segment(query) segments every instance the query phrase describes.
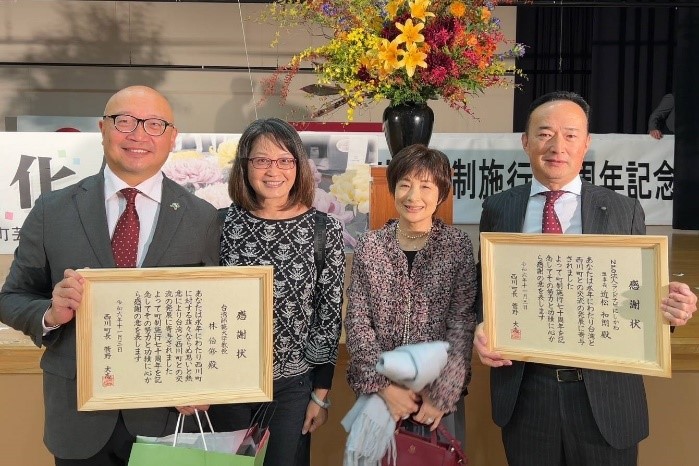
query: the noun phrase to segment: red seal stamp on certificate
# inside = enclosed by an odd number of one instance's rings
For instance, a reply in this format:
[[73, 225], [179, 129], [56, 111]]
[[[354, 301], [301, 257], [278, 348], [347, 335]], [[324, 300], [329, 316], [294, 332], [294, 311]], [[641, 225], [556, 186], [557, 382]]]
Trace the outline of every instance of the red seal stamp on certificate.
[[518, 328], [516, 327], [511, 330], [511, 337], [509, 337], [513, 340], [521, 340], [521, 330]]
[[109, 375], [104, 375], [102, 378], [102, 386], [105, 387], [110, 387], [114, 386], [114, 375], [112, 374], [107, 374]]

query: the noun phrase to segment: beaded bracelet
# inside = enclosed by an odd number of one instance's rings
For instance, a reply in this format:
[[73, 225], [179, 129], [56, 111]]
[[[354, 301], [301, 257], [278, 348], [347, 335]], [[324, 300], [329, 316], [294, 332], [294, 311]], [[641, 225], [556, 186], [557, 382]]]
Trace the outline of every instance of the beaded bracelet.
[[331, 402], [328, 400], [324, 401], [319, 398], [315, 393], [313, 390], [311, 393], [311, 400], [322, 408], [327, 409], [331, 406]]

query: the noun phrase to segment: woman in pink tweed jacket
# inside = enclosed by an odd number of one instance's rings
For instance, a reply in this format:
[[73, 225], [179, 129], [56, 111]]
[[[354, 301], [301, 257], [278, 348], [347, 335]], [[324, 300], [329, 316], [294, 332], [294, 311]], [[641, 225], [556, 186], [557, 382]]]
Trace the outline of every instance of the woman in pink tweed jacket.
[[[412, 416], [415, 421], [435, 429], [444, 415], [454, 411], [457, 402], [470, 378], [470, 364], [476, 316], [474, 306], [476, 291], [476, 273], [471, 242], [465, 233], [433, 217], [438, 205], [445, 200], [451, 186], [451, 169], [448, 158], [444, 154], [421, 145], [414, 145], [401, 150], [390, 163], [387, 174], [389, 188], [394, 197], [399, 219], [389, 221], [381, 229], [368, 232], [360, 238], [355, 250], [348, 295], [348, 305], [345, 323], [350, 361], [347, 378], [350, 386], [357, 395], [379, 393], [395, 420]], [[395, 384], [375, 370], [380, 353], [402, 345], [437, 340], [447, 341], [450, 345], [448, 363], [434, 382], [418, 393]]]

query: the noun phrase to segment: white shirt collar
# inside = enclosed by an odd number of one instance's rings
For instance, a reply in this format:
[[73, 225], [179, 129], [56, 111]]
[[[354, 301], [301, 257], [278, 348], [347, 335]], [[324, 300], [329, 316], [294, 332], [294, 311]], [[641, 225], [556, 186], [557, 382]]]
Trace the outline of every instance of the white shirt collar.
[[[160, 170], [156, 174], [135, 186], [141, 193], [156, 202], [161, 204], [162, 192], [162, 183], [164, 176]], [[110, 169], [108, 165], [105, 165], [104, 171], [105, 183], [105, 199], [109, 199], [122, 189], [130, 187], [127, 183], [122, 180]]]
[[[578, 176], [566, 185], [561, 188], [562, 191], [568, 192], [579, 196], [581, 195], [582, 179]], [[532, 177], [532, 184], [530, 193], [530, 197], [537, 195], [542, 192], [551, 191], [549, 189], [539, 182], [536, 178]]]

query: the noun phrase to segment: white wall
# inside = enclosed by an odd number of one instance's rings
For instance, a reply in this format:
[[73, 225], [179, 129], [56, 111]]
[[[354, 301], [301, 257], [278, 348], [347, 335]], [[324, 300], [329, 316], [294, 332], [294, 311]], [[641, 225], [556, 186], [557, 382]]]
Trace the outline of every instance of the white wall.
[[[257, 21], [263, 4], [241, 4], [241, 12], [237, 3], [214, 3], [86, 1], [23, 1], [0, 3], [0, 61], [18, 64], [0, 66], [0, 130], [6, 130], [5, 118], [21, 115], [47, 115], [90, 116], [101, 115], [107, 99], [117, 89], [133, 84], [146, 84], [159, 89], [171, 99], [179, 128], [186, 132], [241, 132], [253, 118], [267, 116], [278, 116], [292, 121], [309, 120], [308, 108], [314, 101], [298, 89], [315, 81], [313, 73], [298, 75], [291, 87], [295, 89], [286, 106], [280, 107], [277, 99], [271, 98], [264, 107], [255, 108], [261, 92], [260, 81], [269, 73], [259, 72], [247, 73], [246, 66], [271, 67], [287, 63], [290, 56], [309, 46], [323, 44], [324, 38], [303, 29], [282, 36], [279, 49], [270, 47], [276, 28]], [[512, 105], [514, 89], [491, 89], [472, 102], [478, 119], [456, 112], [440, 101], [431, 103], [436, 115], [435, 132], [509, 132], [512, 127]], [[515, 38], [516, 7], [498, 7], [496, 13], [508, 38]], [[376, 104], [372, 108], [357, 113], [355, 121], [380, 122], [385, 104]], [[345, 121], [345, 110], [341, 109], [323, 119], [329, 121]], [[241, 71], [217, 71], [213, 67], [240, 67]], [[43, 66], [39, 63], [63, 64], [67, 66]], [[187, 66], [196, 68], [173, 69]]]

